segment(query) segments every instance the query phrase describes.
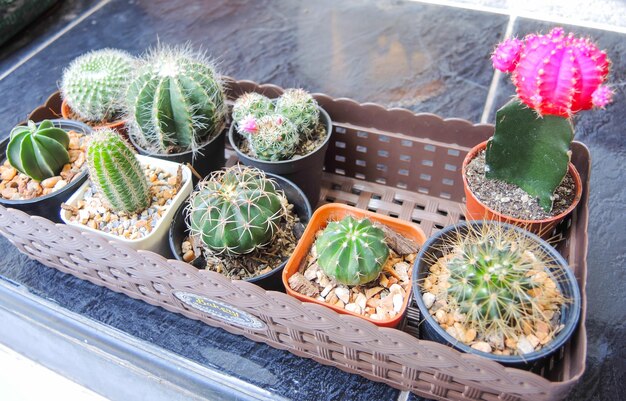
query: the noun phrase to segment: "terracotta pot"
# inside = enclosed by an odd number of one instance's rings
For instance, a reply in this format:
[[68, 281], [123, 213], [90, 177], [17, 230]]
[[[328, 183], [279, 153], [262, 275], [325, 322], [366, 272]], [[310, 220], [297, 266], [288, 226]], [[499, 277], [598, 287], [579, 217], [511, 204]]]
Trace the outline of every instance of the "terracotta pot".
[[426, 241], [426, 236], [417, 225], [384, 215], [367, 211], [343, 204], [331, 203], [318, 208], [314, 213], [285, 268], [282, 275], [283, 283], [288, 294], [304, 302], [310, 302], [319, 304], [332, 309], [339, 313], [356, 316], [382, 327], [397, 327], [404, 318], [411, 296], [412, 281], [409, 283], [408, 290], [401, 310], [396, 317], [386, 320], [374, 320], [336, 306], [319, 301], [314, 298], [293, 291], [288, 284], [289, 278], [297, 272], [306, 259], [315, 241], [315, 235], [317, 231], [325, 228], [329, 221], [339, 220], [348, 215], [358, 218], [366, 218], [384, 225], [421, 245]]
[[488, 141], [484, 141], [470, 150], [463, 161], [462, 172], [463, 182], [466, 201], [466, 211], [465, 215], [468, 220], [495, 220], [519, 226], [528, 230], [545, 238], [550, 237], [555, 226], [559, 223], [569, 214], [575, 209], [582, 197], [582, 182], [579, 174], [574, 165], [570, 161], [568, 170], [574, 181], [576, 189], [576, 195], [570, 207], [565, 211], [556, 216], [540, 220], [525, 220], [504, 215], [490, 208], [479, 200], [470, 189], [466, 175], [467, 167], [470, 162], [477, 154], [485, 149]]
[[[117, 131], [120, 135], [126, 139], [128, 139], [128, 135], [125, 120], [118, 120], [109, 123], [98, 125], [92, 126], [93, 129], [108, 128]], [[74, 119], [74, 113], [68, 103], [63, 99], [61, 106], [61, 113], [63, 118], [71, 120]]]

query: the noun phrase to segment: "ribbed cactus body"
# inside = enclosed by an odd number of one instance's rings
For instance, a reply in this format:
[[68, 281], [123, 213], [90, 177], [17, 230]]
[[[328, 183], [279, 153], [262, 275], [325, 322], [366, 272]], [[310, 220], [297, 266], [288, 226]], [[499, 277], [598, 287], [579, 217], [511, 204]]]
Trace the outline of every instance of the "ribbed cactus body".
[[329, 223], [315, 243], [315, 248], [318, 255], [317, 263], [328, 276], [334, 279], [339, 283], [347, 285], [358, 285], [367, 283], [377, 278], [389, 255], [389, 249], [385, 242], [384, 232], [367, 219], [357, 220], [349, 215], [340, 221]]
[[271, 99], [265, 96], [255, 92], [248, 92], [238, 98], [233, 106], [232, 117], [235, 122], [240, 122], [245, 118], [251, 116], [257, 119], [273, 112], [274, 110], [274, 105]]
[[277, 99], [276, 106], [276, 112], [282, 115], [292, 122], [296, 127], [297, 131], [303, 136], [309, 138], [313, 137], [314, 133], [319, 121], [319, 114], [318, 105], [314, 98], [306, 91], [302, 89], [288, 89]]
[[208, 178], [198, 184], [198, 190], [191, 195], [188, 216], [189, 227], [193, 235], [197, 236], [208, 249], [217, 254], [237, 255], [249, 253], [268, 244], [276, 232], [278, 223], [284, 214], [284, 196], [273, 181], [269, 179], [258, 169], [236, 165], [228, 169], [212, 173]]
[[148, 182], [143, 169], [133, 151], [120, 136], [109, 128], [95, 131], [87, 149], [87, 160], [90, 178], [99, 193], [113, 210], [119, 212], [134, 213], [142, 211], [150, 205], [151, 197]]
[[10, 164], [19, 171], [33, 179], [39, 181], [58, 175], [65, 164], [69, 162], [68, 148], [70, 139], [68, 134], [65, 130], [55, 127], [51, 121], [45, 120], [38, 126], [30, 120], [27, 126], [17, 126], [11, 131], [9, 143], [6, 150], [6, 156]]
[[194, 150], [204, 141], [218, 134], [223, 125], [226, 111], [225, 97], [220, 79], [213, 67], [201, 54], [194, 53], [187, 48], [175, 48], [161, 47], [149, 54], [144, 60], [130, 86], [127, 95], [127, 107], [131, 123], [131, 135], [141, 145], [161, 153], [167, 153]]
[[277, 161], [289, 159], [295, 154], [298, 145], [301, 139], [296, 127], [291, 121], [278, 114], [268, 115], [256, 120], [256, 131], [249, 134], [248, 139], [252, 150], [255, 156], [262, 160]]
[[98, 121], [107, 120], [111, 118], [122, 109], [123, 101], [129, 78], [132, 74], [135, 62], [134, 58], [129, 54], [123, 51], [111, 49], [104, 49], [87, 53], [75, 59], [64, 72], [61, 84], [62, 95], [74, 112], [80, 117], [89, 121]]

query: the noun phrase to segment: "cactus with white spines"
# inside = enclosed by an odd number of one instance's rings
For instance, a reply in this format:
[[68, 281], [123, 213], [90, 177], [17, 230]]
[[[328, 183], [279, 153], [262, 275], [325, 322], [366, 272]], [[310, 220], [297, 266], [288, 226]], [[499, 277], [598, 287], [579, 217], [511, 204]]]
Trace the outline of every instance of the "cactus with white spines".
[[[295, 125], [289, 120], [278, 114], [268, 115], [256, 120], [256, 127], [255, 131], [249, 133], [248, 138], [251, 150], [256, 157], [262, 160], [277, 161], [289, 159], [294, 155], [301, 138]], [[242, 126], [246, 127], [245, 119]]]
[[251, 115], [254, 119], [258, 119], [273, 112], [274, 110], [274, 105], [271, 99], [265, 96], [255, 92], [248, 92], [239, 97], [235, 102], [233, 106], [232, 115], [233, 120], [238, 123]]
[[302, 89], [288, 89], [277, 99], [276, 106], [276, 112], [282, 115], [288, 119], [294, 124], [301, 135], [307, 138], [312, 138], [319, 121], [319, 114], [318, 105], [315, 99], [306, 91]]
[[75, 59], [71, 63], [64, 71], [60, 86], [62, 96], [76, 115], [87, 121], [108, 121], [123, 110], [123, 101], [129, 78], [132, 74], [136, 62], [135, 58], [126, 52], [114, 49], [101, 49], [84, 54]]

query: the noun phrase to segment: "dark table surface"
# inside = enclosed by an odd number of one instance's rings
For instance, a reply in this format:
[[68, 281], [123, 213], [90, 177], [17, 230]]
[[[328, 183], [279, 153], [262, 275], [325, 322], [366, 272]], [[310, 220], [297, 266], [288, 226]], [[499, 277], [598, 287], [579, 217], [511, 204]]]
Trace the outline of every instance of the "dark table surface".
[[[63, 1], [0, 49], [0, 93], [4, 94], [0, 112], [0, 136], [5, 137], [12, 127], [56, 89], [63, 69], [73, 58], [89, 50], [107, 47], [121, 48], [136, 54], [157, 43], [177, 44], [188, 42], [207, 51], [218, 62], [221, 72], [237, 78], [274, 83], [284, 87], [297, 86], [338, 97], [346, 97], [450, 117], [492, 122], [495, 109], [515, 93], [507, 77], [494, 78], [488, 55], [507, 32], [517, 36], [540, 30], [545, 32], [556, 24], [507, 14], [506, 9], [451, 7], [408, 1], [317, 1], [313, 2], [214, 0], [210, 1], [154, 0], [121, 1], [70, 0]], [[33, 293], [79, 314], [122, 331], [194, 361], [239, 378], [284, 397], [301, 400], [390, 400], [407, 398], [397, 390], [231, 334], [129, 298], [40, 265], [22, 255], [6, 240], [0, 237], [0, 276], [20, 284]], [[576, 139], [590, 147], [593, 161], [591, 180], [588, 271], [588, 356], [586, 373], [568, 399], [573, 400], [618, 400], [625, 389], [625, 328], [626, 202], [624, 167], [626, 156], [624, 80], [626, 73], [626, 31], [618, 26], [623, 20], [610, 13], [610, 25], [590, 22], [583, 27], [559, 23], [568, 30], [593, 37], [613, 61], [611, 79], [616, 94], [614, 102], [603, 111], [584, 112], [576, 122]], [[477, 2], [493, 6], [504, 2], [487, 0]]]

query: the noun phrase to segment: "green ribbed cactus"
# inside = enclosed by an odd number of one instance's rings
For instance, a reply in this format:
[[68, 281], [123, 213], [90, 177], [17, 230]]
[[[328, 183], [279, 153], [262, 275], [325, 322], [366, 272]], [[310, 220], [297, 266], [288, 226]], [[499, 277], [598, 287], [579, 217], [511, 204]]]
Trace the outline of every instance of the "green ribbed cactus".
[[233, 121], [238, 123], [247, 117], [251, 116], [257, 119], [269, 114], [273, 112], [274, 106], [272, 100], [261, 94], [254, 92], [248, 92], [239, 97], [234, 104], [232, 114]]
[[367, 219], [356, 220], [352, 216], [348, 216], [339, 221], [329, 223], [315, 243], [315, 248], [318, 255], [317, 263], [328, 276], [339, 283], [347, 285], [358, 285], [367, 283], [377, 278], [389, 256], [389, 249], [386, 244], [384, 232]]
[[110, 129], [101, 129], [94, 131], [87, 150], [87, 160], [90, 178], [97, 190], [112, 209], [117, 212], [134, 213], [143, 211], [150, 205], [151, 199], [148, 182], [143, 169], [133, 151], [121, 137], [114, 131]]
[[270, 243], [277, 229], [277, 224], [284, 215], [286, 199], [275, 183], [259, 169], [236, 165], [225, 170], [213, 172], [208, 178], [198, 184], [198, 190], [191, 195], [187, 216], [191, 233], [199, 238], [208, 249], [217, 254], [237, 255], [249, 253]]
[[[297, 147], [300, 142], [300, 137], [295, 125], [279, 114], [271, 114], [256, 120], [255, 131], [249, 133], [248, 138], [251, 150], [258, 159], [273, 161], [287, 160], [295, 154]], [[248, 119], [244, 119], [242, 127], [250, 127]]]
[[130, 134], [141, 146], [159, 153], [173, 153], [191, 150], [195, 151], [204, 142], [218, 135], [223, 127], [227, 109], [221, 80], [213, 66], [201, 53], [195, 52], [189, 47], [173, 47], [161, 46], [148, 54], [143, 60], [136, 76], [131, 83], [126, 97], [127, 111], [130, 121]]
[[112, 49], [103, 49], [87, 53], [75, 59], [64, 71], [60, 87], [62, 96], [74, 112], [81, 118], [88, 121], [105, 121], [111, 119], [122, 110], [124, 95], [135, 64], [135, 59], [129, 54], [123, 51]]
[[318, 104], [314, 98], [306, 91], [302, 89], [288, 89], [277, 99], [276, 106], [276, 112], [282, 115], [291, 121], [296, 127], [299, 133], [307, 138], [312, 138], [319, 121], [319, 115]]
[[29, 121], [27, 126], [17, 126], [10, 132], [10, 140], [6, 150], [6, 156], [10, 164], [17, 170], [35, 180], [40, 181], [58, 175], [65, 164], [69, 163], [69, 155], [68, 150], [70, 138], [65, 130], [54, 126], [50, 120], [45, 120], [37, 126], [33, 121]]

